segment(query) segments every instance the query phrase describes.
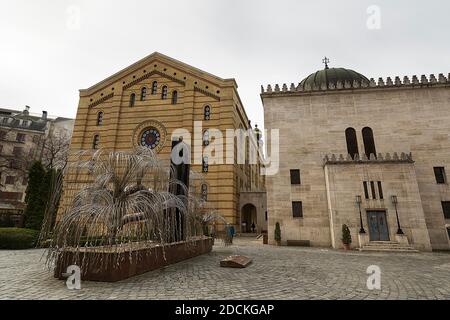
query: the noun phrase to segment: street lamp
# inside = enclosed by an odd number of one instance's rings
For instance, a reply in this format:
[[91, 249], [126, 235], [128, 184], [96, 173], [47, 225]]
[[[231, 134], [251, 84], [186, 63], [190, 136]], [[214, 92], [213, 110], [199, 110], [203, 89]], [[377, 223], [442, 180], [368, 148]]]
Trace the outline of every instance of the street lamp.
[[394, 196], [391, 196], [392, 203], [394, 204], [396, 212], [396, 214], [398, 229], [397, 234], [399, 235], [403, 235], [404, 233], [401, 228], [399, 218], [397, 206], [398, 204], [398, 199], [396, 195], [392, 195]]
[[356, 198], [356, 203], [358, 204], [360, 216], [360, 234], [364, 234], [366, 233], [364, 228], [363, 225], [362, 214], [361, 210], [361, 206], [362, 200], [360, 195], [357, 195]]

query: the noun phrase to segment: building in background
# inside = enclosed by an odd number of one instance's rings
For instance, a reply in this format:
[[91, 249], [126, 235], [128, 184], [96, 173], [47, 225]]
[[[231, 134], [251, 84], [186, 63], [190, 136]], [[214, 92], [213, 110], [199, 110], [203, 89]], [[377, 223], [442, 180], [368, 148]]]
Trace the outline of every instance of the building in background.
[[450, 165], [450, 81], [443, 74], [410, 78], [406, 77], [375, 81], [349, 69], [331, 68], [326, 64], [325, 69], [314, 73], [302, 80], [299, 85], [287, 85], [263, 88], [261, 93], [265, 114], [265, 126], [267, 130], [280, 129], [280, 174], [268, 177], [266, 182], [269, 217], [269, 239], [273, 239], [275, 224], [280, 222], [283, 243], [300, 243], [327, 247], [342, 248], [342, 224], [349, 225], [353, 239], [353, 246], [366, 250], [450, 250], [450, 187], [448, 177]]
[[35, 115], [30, 113], [30, 107], [27, 106], [24, 110], [0, 109], [0, 215], [18, 215], [22, 214], [25, 207], [24, 200], [28, 182], [28, 170], [34, 161], [40, 160], [48, 168], [53, 168], [53, 163], [67, 156], [67, 154], [74, 123], [74, 119], [58, 118], [49, 118], [46, 111], [43, 111], [41, 115]]
[[[71, 151], [101, 149], [107, 151], [131, 151], [140, 145], [155, 150], [169, 169], [172, 150], [174, 131], [185, 128], [194, 139], [195, 122], [202, 122], [201, 138], [193, 143], [200, 146], [200, 152], [212, 141], [213, 135], [210, 129], [218, 129], [225, 134], [227, 129], [252, 129], [251, 125], [238, 94], [236, 81], [232, 79], [223, 79], [158, 53], [154, 53], [86, 90], [80, 90], [80, 99], [71, 147]], [[253, 231], [246, 227], [255, 224], [257, 232], [266, 231], [265, 204], [263, 197], [258, 197], [258, 192], [264, 191], [264, 180], [259, 171], [261, 165], [258, 157], [258, 164], [213, 164], [203, 157], [203, 164], [193, 164], [190, 169], [204, 175], [205, 182], [195, 186], [193, 191], [201, 195], [211, 208], [217, 209], [226, 219], [228, 223], [234, 225], [239, 233], [244, 221], [246, 226], [241, 232]], [[61, 211], [70, 203], [72, 195], [77, 191], [77, 183], [86, 177], [65, 178], [64, 193]], [[247, 193], [246, 202], [240, 196]], [[191, 159], [194, 159], [194, 147]], [[185, 142], [188, 137], [183, 136]]]

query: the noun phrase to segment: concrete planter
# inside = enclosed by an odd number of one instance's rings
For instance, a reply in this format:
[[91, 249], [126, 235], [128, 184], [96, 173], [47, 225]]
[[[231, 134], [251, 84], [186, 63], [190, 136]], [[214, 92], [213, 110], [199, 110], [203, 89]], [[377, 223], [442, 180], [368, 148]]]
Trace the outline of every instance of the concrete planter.
[[170, 244], [164, 246], [149, 246], [131, 250], [124, 250], [120, 252], [105, 252], [97, 249], [78, 252], [68, 250], [62, 253], [58, 258], [54, 272], [55, 278], [64, 279], [63, 275], [66, 271], [68, 266], [73, 265], [83, 266], [81, 273], [81, 279], [85, 281], [116, 282], [173, 264], [204, 254], [211, 252], [213, 244], [213, 239], [209, 238], [202, 238], [185, 242], [181, 242]]

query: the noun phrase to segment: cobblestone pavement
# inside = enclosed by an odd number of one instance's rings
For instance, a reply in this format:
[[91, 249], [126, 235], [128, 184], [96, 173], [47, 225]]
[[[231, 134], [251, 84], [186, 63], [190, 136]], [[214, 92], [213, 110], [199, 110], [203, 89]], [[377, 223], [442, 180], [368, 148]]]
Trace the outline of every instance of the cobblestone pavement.
[[[64, 281], [55, 280], [42, 261], [43, 250], [10, 251], [0, 251], [0, 299], [450, 299], [450, 254], [444, 253], [365, 253], [353, 252], [349, 253], [325, 249], [264, 246], [256, 242], [248, 240], [237, 240], [235, 245], [228, 247], [216, 245], [212, 253], [155, 271], [116, 283], [83, 282], [81, 291], [71, 291], [66, 288]], [[219, 260], [233, 254], [241, 254], [253, 258], [253, 264], [246, 269], [227, 269], [219, 267]], [[378, 265], [381, 269], [382, 290], [369, 291], [366, 285], [367, 277], [366, 270], [369, 265]]]

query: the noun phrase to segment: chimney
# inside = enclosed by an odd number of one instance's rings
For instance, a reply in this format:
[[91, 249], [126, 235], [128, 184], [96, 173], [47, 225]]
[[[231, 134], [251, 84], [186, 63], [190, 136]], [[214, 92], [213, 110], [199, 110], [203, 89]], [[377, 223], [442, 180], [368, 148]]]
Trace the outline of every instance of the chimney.
[[47, 120], [47, 114], [48, 116], [47, 111], [43, 111], [42, 114], [42, 118], [43, 120]]

